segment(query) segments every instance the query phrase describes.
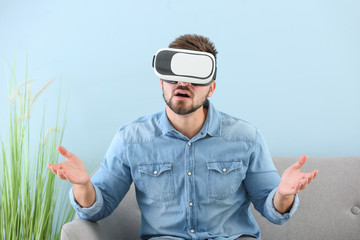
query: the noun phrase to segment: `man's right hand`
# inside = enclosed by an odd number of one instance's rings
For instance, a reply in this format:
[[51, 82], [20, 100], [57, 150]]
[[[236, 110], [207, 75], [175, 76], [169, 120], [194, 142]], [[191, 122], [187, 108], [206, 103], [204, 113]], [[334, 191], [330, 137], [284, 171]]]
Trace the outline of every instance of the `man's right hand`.
[[48, 164], [48, 168], [55, 174], [60, 178], [69, 182], [73, 184], [84, 185], [89, 184], [90, 180], [90, 178], [86, 170], [86, 168], [83, 162], [79, 157], [72, 153], [67, 151], [63, 146], [59, 145], [57, 148], [58, 151], [66, 160], [67, 161], [56, 164]]
[[93, 205], [96, 197], [94, 188], [90, 180], [90, 177], [86, 170], [86, 168], [83, 162], [79, 157], [72, 153], [67, 151], [63, 146], [59, 145], [57, 148], [58, 152], [67, 160], [57, 164], [48, 164], [48, 168], [55, 174], [60, 178], [68, 181], [73, 184], [73, 193], [75, 198], [79, 205], [83, 207], [89, 207]]

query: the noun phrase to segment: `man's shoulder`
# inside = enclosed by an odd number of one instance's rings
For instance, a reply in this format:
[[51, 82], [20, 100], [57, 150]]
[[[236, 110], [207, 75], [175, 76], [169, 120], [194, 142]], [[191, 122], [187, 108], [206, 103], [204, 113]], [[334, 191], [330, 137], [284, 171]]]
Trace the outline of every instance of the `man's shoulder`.
[[242, 141], [255, 142], [258, 130], [255, 126], [250, 123], [249, 122], [237, 117], [235, 117], [226, 113], [220, 112], [222, 119], [221, 123], [222, 135], [224, 138], [230, 141]]
[[124, 142], [133, 143], [139, 143], [152, 141], [155, 137], [162, 134], [159, 124], [159, 122], [162, 112], [159, 112], [144, 116], [143, 116], [131, 122], [124, 124], [119, 130], [117, 134], [121, 137]]

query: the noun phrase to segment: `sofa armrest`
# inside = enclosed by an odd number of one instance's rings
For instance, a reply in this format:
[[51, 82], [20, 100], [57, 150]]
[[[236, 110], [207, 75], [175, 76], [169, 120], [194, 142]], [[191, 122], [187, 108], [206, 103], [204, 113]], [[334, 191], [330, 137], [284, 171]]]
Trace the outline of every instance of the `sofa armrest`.
[[61, 239], [64, 240], [75, 240], [86, 239], [91, 240], [100, 239], [101, 232], [101, 228], [98, 223], [96, 223], [79, 219], [75, 219], [72, 221], [67, 223], [62, 227], [61, 234]]
[[85, 240], [115, 239], [119, 240], [140, 239], [139, 234], [141, 214], [136, 201], [134, 184], [132, 185], [129, 191], [119, 205], [111, 215], [99, 221], [94, 222], [83, 220], [77, 217], [74, 220], [63, 225], [61, 233], [61, 240], [80, 240], [87, 239]]

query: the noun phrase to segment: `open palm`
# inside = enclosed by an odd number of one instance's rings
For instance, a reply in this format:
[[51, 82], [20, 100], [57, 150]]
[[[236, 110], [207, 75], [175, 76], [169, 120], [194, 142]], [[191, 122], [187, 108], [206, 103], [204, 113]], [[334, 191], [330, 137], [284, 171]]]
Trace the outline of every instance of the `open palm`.
[[282, 173], [281, 181], [278, 188], [278, 193], [282, 196], [287, 196], [296, 194], [301, 190], [305, 189], [308, 184], [317, 176], [318, 170], [315, 170], [309, 173], [304, 173], [300, 171], [301, 169], [304, 165], [307, 159], [307, 155], [302, 155], [297, 162], [285, 170], [283, 174]]
[[86, 170], [86, 168], [83, 162], [79, 157], [72, 153], [67, 151], [63, 146], [58, 146], [57, 149], [60, 154], [66, 159], [66, 161], [56, 164], [48, 164], [48, 168], [55, 174], [60, 178], [69, 182], [73, 184], [85, 185], [86, 184], [90, 181], [90, 178]]

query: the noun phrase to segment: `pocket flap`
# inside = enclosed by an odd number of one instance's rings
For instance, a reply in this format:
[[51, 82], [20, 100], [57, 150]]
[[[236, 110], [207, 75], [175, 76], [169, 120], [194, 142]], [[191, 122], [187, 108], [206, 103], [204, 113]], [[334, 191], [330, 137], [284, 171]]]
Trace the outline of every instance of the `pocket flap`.
[[209, 170], [213, 170], [223, 174], [227, 174], [233, 171], [241, 168], [242, 166], [241, 161], [238, 161], [234, 162], [215, 162], [207, 163], [207, 166]]
[[162, 174], [164, 172], [171, 170], [172, 166], [172, 164], [170, 163], [156, 163], [152, 164], [148, 164], [140, 165], [139, 167], [139, 171], [142, 173], [152, 176], [158, 176]]

